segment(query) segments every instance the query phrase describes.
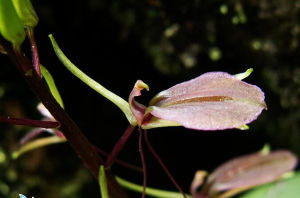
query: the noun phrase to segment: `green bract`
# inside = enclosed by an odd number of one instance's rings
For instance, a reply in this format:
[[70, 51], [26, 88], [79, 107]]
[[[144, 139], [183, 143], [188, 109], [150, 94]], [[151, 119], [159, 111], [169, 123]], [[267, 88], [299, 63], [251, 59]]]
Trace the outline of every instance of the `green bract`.
[[35, 27], [37, 24], [39, 19], [32, 5], [30, 0], [12, 0], [14, 6], [19, 17], [22, 21], [25, 27]]
[[17, 13], [13, 5], [11, 0], [0, 0], [0, 32], [3, 37], [10, 42], [16, 47], [20, 46], [24, 40], [25, 38], [25, 33], [22, 22], [17, 14]]

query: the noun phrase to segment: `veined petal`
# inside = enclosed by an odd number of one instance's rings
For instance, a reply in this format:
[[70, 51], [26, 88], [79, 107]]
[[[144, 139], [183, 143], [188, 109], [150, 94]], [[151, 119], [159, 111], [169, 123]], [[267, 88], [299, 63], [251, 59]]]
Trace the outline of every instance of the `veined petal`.
[[[264, 99], [264, 93], [256, 86], [248, 84], [244, 82], [232, 75], [222, 72], [209, 72], [211, 73], [206, 73], [194, 79], [176, 85], [166, 90], [161, 92], [153, 98], [147, 111], [154, 117], [178, 123], [187, 128], [202, 130], [220, 130], [232, 128], [237, 128], [256, 119], [257, 117], [266, 106]], [[158, 119], [150, 118], [143, 123], [143, 128], [149, 128], [150, 123], [152, 128], [161, 126], [155, 126], [155, 122], [158, 122]]]

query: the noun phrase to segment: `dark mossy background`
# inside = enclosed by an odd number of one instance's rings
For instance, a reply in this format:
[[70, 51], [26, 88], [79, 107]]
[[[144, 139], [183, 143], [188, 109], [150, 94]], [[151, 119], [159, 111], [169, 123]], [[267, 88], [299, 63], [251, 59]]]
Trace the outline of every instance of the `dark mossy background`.
[[[242, 72], [253, 66], [254, 72], [245, 80], [260, 87], [265, 91], [268, 108], [256, 121], [250, 124], [250, 130], [246, 131], [232, 130], [213, 132], [194, 131], [182, 128], [164, 128], [154, 129], [149, 132], [151, 142], [185, 191], [189, 191], [189, 185], [196, 170], [203, 169], [211, 171], [217, 166], [230, 158], [259, 150], [265, 143], [269, 143], [273, 149], [289, 149], [300, 155], [300, 49], [299, 45], [300, 27], [300, 0], [245, 0], [192, 0], [188, 1], [136, 0], [39, 1], [32, 0], [40, 19], [36, 32], [36, 38], [39, 48], [41, 61], [51, 72], [63, 97], [67, 111], [78, 124], [90, 141], [109, 152], [127, 127], [127, 121], [119, 109], [71, 75], [56, 58], [47, 35], [53, 33], [66, 55], [79, 67], [93, 78], [109, 89], [123, 97], [127, 98], [136, 80], [141, 79], [150, 86], [150, 92], [144, 92], [140, 100], [144, 105], [157, 93], [177, 83], [196, 77], [205, 72], [214, 71], [225, 71], [233, 74]], [[38, 198], [100, 197], [98, 187], [68, 144], [54, 145], [31, 152], [14, 161], [8, 156], [17, 146], [18, 140], [30, 129], [0, 124], [0, 160], [0, 180], [0, 197], [16, 198], [19, 192]], [[38, 101], [7, 57], [0, 54], [0, 112], [7, 115], [39, 119], [40, 115], [35, 108]], [[149, 179], [149, 186], [160, 188], [175, 190], [171, 183], [150, 153], [145, 148]], [[137, 141], [138, 133], [134, 133], [119, 158], [140, 166]], [[112, 170], [120, 176], [137, 183], [142, 183], [142, 175], [115, 165]], [[23, 49], [29, 53], [27, 41]], [[140, 197], [136, 193], [130, 197]]]

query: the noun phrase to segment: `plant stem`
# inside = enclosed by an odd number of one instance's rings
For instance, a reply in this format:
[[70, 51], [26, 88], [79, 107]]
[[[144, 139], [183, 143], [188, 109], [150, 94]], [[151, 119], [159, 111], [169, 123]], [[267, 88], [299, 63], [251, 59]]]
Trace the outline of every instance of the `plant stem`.
[[[38, 76], [36, 72], [27, 73], [33, 68], [28, 58], [25, 57], [21, 51], [15, 52], [10, 45], [5, 45], [5, 50], [10, 58], [15, 64], [19, 70], [21, 74], [44, 105], [49, 111], [54, 118], [61, 124], [60, 129], [72, 147], [81, 159], [85, 165], [91, 172], [96, 179], [98, 179], [99, 166], [104, 164], [104, 162], [92, 145], [83, 134], [76, 124], [69, 116], [61, 107], [53, 97], [44, 81]], [[119, 186], [111, 172], [107, 169], [106, 172], [109, 192], [111, 198], [118, 198], [122, 197], [126, 198], [127, 196], [123, 189]]]
[[[141, 173], [143, 172], [142, 168], [135, 165], [131, 164], [127, 162], [116, 158], [115, 161], [117, 163], [122, 166], [137, 172], [141, 172]], [[99, 153], [104, 156], [106, 157], [110, 155], [105, 151], [101, 149], [96, 146], [94, 146], [95, 148], [98, 152]]]
[[34, 36], [34, 29], [30, 27], [27, 27], [26, 29], [26, 33], [29, 39], [31, 46], [32, 56], [32, 60], [33, 66], [39, 77], [42, 78], [42, 76], [40, 66], [39, 56], [37, 47]]
[[147, 177], [147, 171], [145, 159], [143, 151], [142, 141], [143, 139], [143, 133], [140, 127], [139, 128], [139, 151], [142, 164], [143, 172], [143, 185], [142, 198], [144, 198], [146, 194]]
[[7, 116], [0, 116], [0, 122], [4, 122], [17, 125], [29, 126], [32, 127], [49, 128], [57, 128], [61, 125], [58, 122], [54, 121], [48, 121], [34, 120], [22, 118], [14, 118]]
[[174, 185], [177, 189], [183, 196], [185, 198], [187, 198], [186, 194], [183, 191], [174, 178], [169, 171], [166, 166], [163, 162], [150, 143], [148, 139], [148, 134], [147, 130], [144, 130], [144, 136], [146, 144], [148, 147], [148, 148], [157, 160], [163, 169]]
[[122, 136], [119, 140], [115, 145], [113, 149], [109, 155], [105, 163], [105, 167], [106, 169], [110, 167], [112, 165], [120, 151], [122, 150], [125, 145], [125, 144], [135, 128], [135, 126], [129, 125], [128, 127]]

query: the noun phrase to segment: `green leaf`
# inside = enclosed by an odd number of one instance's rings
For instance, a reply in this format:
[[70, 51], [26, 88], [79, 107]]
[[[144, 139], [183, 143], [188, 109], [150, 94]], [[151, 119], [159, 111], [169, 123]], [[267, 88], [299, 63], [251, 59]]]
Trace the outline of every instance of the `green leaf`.
[[37, 24], [39, 19], [32, 5], [30, 0], [12, 0], [12, 2], [20, 19], [21, 19], [25, 27], [35, 27]]
[[107, 186], [106, 177], [105, 170], [103, 165], [101, 165], [99, 171], [99, 183], [100, 187], [101, 195], [102, 198], [109, 198], [109, 195]]
[[16, 11], [11, 1], [12, 0], [0, 0], [0, 33], [4, 38], [10, 42], [17, 48], [21, 45], [25, 38], [25, 33], [24, 29], [23, 24]]
[[42, 65], [40, 65], [42, 74], [45, 79], [46, 82], [53, 96], [60, 105], [63, 109], [64, 107], [63, 101], [55, 84], [54, 80], [52, 76], [46, 68]]
[[51, 41], [53, 47], [56, 54], [59, 59], [63, 64], [70, 72], [81, 80], [90, 87], [109, 100], [113, 103], [120, 108], [125, 115], [131, 125], [136, 126], [137, 122], [132, 113], [129, 106], [129, 103], [117, 95], [110, 91], [88, 76], [75, 66], [64, 54], [59, 47], [54, 38], [50, 33], [49, 37]]
[[294, 177], [293, 177], [289, 179], [283, 180], [266, 185], [258, 187], [252, 190], [245, 194], [238, 197], [239, 198], [294, 198], [299, 196], [300, 194], [300, 190], [299, 186], [300, 182], [300, 172], [297, 172]]

